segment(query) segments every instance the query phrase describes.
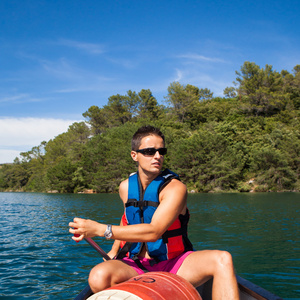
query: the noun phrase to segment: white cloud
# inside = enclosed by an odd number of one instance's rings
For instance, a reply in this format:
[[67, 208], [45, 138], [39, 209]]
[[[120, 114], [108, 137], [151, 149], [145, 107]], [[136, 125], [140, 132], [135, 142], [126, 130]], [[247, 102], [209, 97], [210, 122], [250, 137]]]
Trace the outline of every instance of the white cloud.
[[[55, 79], [59, 79], [59, 88], [55, 88], [53, 92], [63, 93], [67, 93], [87, 91], [95, 92], [102, 91], [107, 88], [112, 89], [114, 88], [115, 78], [107, 76], [102, 75], [97, 72], [94, 72], [89, 69], [83, 68], [64, 58], [60, 58], [59, 60], [55, 61], [48, 60], [44, 60], [40, 62], [43, 69], [51, 78]], [[60, 86], [63, 84], [63, 87]], [[107, 84], [112, 83], [109, 85]]]
[[99, 44], [82, 42], [66, 39], [62, 39], [58, 42], [62, 45], [73, 48], [81, 50], [90, 54], [101, 54], [105, 52], [104, 47], [103, 45]]
[[224, 88], [233, 84], [229, 81], [224, 80], [220, 75], [217, 79], [212, 75], [198, 69], [189, 68], [181, 68], [183, 69], [176, 68], [172, 78], [170, 78], [169, 82], [177, 81], [184, 85], [189, 84], [194, 85], [200, 88], [207, 88], [211, 90], [214, 94], [214, 96], [218, 96], [222, 97]]
[[183, 78], [183, 74], [181, 70], [177, 69], [176, 70], [176, 79], [172, 81], [179, 81]]
[[223, 59], [213, 57], [209, 57], [193, 53], [187, 53], [189, 54], [184, 54], [177, 56], [180, 58], [184, 58], [189, 60], [198, 61], [218, 62], [226, 63], [225, 62]]
[[31, 95], [23, 93], [24, 94], [20, 94], [12, 96], [0, 96], [0, 103], [6, 103], [4, 102], [15, 103], [23, 103], [38, 102], [42, 101], [41, 99], [32, 97]]
[[0, 164], [5, 163], [12, 163], [16, 157], [20, 157], [19, 155], [21, 151], [10, 149], [11, 150], [1, 149], [0, 147]]
[[69, 60], [64, 58], [60, 58], [58, 61], [54, 61], [46, 60], [41, 61], [41, 64], [44, 70], [50, 75], [63, 80], [74, 81], [79, 82], [84, 77], [83, 72], [84, 71], [77, 67], [72, 64]]
[[36, 118], [0, 118], [0, 163], [8, 163], [13, 161], [16, 156], [21, 152], [25, 152], [31, 150], [32, 147], [37, 146], [43, 141], [47, 141], [62, 133], [67, 131], [69, 126], [75, 122], [80, 122], [80, 120], [72, 120]]

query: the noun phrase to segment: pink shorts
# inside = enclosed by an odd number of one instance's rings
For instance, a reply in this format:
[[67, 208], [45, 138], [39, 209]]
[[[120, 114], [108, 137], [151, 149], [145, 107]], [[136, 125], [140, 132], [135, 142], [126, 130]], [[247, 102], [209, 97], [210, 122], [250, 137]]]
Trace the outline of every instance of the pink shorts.
[[[188, 251], [172, 259], [162, 261], [151, 266], [150, 261], [153, 259], [141, 258], [140, 261], [145, 268], [151, 272], [163, 271], [171, 273], [176, 274], [178, 270], [182, 264], [184, 260], [189, 254], [193, 253], [193, 251]], [[142, 269], [140, 269], [137, 265], [131, 258], [126, 257], [121, 260], [122, 261], [133, 268], [139, 275], [145, 273]]]

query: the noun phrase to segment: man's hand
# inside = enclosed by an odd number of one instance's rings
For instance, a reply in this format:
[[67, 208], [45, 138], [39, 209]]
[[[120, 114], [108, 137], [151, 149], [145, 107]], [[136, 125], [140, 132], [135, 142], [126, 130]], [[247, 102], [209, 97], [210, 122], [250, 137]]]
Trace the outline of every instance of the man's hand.
[[85, 238], [91, 238], [97, 236], [104, 236], [104, 232], [106, 227], [106, 225], [98, 223], [98, 222], [87, 219], [78, 218], [74, 218], [73, 222], [69, 222], [69, 228], [70, 226], [69, 232], [77, 236], [73, 236], [72, 239], [77, 242], [81, 241]]

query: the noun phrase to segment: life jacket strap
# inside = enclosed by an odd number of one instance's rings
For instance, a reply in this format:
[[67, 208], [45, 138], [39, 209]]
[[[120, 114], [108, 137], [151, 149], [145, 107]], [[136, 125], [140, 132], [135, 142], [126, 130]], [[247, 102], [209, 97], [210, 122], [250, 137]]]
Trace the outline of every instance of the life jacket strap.
[[121, 248], [116, 256], [116, 259], [123, 259], [129, 251], [132, 245], [132, 243], [130, 242], [126, 242], [124, 246]]
[[[126, 242], [125, 244], [119, 251], [115, 258], [116, 259], [123, 259], [129, 251], [132, 245], [132, 242]], [[139, 268], [143, 270], [145, 272], [149, 272], [149, 270], [145, 269], [147, 268], [143, 266], [138, 258], [138, 256], [137, 254], [132, 257], [133, 261], [137, 264]], [[158, 258], [154, 256], [152, 260], [150, 260], [150, 265], [152, 266], [160, 262]]]
[[172, 237], [180, 236], [184, 236], [186, 234], [187, 230], [187, 228], [186, 227], [182, 227], [180, 228], [166, 231], [162, 236], [163, 241], [166, 245], [168, 243], [168, 239]]
[[127, 207], [132, 206], [141, 208], [144, 207], [149, 206], [158, 207], [159, 203], [160, 202], [150, 201], [138, 201], [134, 200], [136, 201], [132, 201], [125, 203], [125, 207]]
[[136, 256], [135, 254], [132, 258], [132, 259], [140, 269], [141, 269], [146, 273], [150, 271], [142, 264], [138, 258], [137, 254]]

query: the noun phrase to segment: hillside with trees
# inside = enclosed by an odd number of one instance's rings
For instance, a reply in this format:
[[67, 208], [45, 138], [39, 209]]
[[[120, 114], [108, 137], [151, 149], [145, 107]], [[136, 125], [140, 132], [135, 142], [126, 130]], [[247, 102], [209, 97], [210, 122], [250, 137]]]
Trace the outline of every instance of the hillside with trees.
[[126, 95], [112, 95], [104, 107], [92, 106], [83, 114], [85, 122], [72, 124], [66, 132], [23, 153], [12, 163], [0, 166], [0, 191], [23, 191], [38, 192], [57, 191], [63, 193], [76, 193], [91, 189], [99, 193], [117, 192], [119, 183], [137, 168], [130, 156], [130, 144], [132, 135], [140, 126], [149, 124], [159, 127], [165, 134], [168, 153], [165, 159], [165, 167], [169, 168], [180, 175], [182, 180], [187, 186], [189, 191], [202, 192], [233, 192], [300, 191], [300, 65], [295, 66], [291, 72], [284, 70], [278, 72], [268, 65], [263, 68], [252, 62], [245, 62], [236, 75], [234, 86], [225, 88], [223, 97], [214, 97], [213, 92], [207, 88], [201, 88], [189, 84], [185, 85], [175, 82], [170, 84], [162, 106], [148, 89], [144, 89], [139, 92], [129, 90]]

